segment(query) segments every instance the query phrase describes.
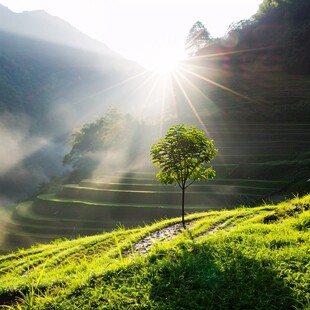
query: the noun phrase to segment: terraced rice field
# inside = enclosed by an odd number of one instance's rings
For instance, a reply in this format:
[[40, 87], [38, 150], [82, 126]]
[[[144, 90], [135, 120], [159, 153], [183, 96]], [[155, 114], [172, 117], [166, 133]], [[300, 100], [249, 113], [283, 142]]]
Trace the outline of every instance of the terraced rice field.
[[[185, 219], [187, 230], [182, 229], [180, 218], [169, 219], [134, 229], [118, 229], [105, 233], [72, 240], [58, 240], [46, 245], [33, 246], [29, 249], [21, 250], [0, 257], [0, 308], [5, 309], [8, 305], [15, 309], [180, 309], [309, 309], [310, 303], [309, 279], [310, 237], [310, 195], [277, 204], [229, 210], [204, 212], [187, 215]], [[277, 219], [267, 224], [265, 219], [273, 216]]]
[[[129, 227], [150, 223], [157, 219], [180, 216], [181, 193], [178, 187], [161, 185], [156, 181], [154, 168], [148, 168], [148, 171], [127, 171], [103, 176], [98, 179], [83, 180], [78, 184], [66, 184], [58, 194], [40, 195], [33, 201], [23, 202], [16, 207], [10, 218], [4, 220], [4, 242], [2, 248], [2, 252], [19, 247], [27, 246], [34, 242], [48, 242], [54, 239], [63, 237], [70, 238], [80, 235], [91, 235], [123, 225]], [[187, 213], [225, 208], [229, 209], [239, 205], [253, 205], [273, 197], [294, 180], [300, 171], [296, 172], [296, 166], [309, 162], [310, 147], [310, 125], [304, 124], [247, 124], [227, 125], [211, 129], [209, 133], [219, 151], [219, 155], [213, 165], [217, 173], [217, 178], [206, 182], [195, 182], [186, 192], [185, 200]]]

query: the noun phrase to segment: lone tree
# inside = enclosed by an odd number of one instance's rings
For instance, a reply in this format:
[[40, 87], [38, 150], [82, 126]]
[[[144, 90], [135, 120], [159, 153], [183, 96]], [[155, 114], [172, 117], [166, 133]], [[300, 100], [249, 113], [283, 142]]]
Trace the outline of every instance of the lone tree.
[[156, 176], [159, 181], [164, 184], [178, 184], [182, 191], [182, 224], [185, 229], [184, 212], [185, 190], [196, 180], [200, 181], [215, 177], [215, 170], [211, 167], [206, 167], [216, 155], [218, 151], [214, 147], [212, 140], [208, 140], [204, 133], [192, 126], [188, 128], [183, 124], [179, 124], [171, 127], [166, 134], [165, 138], [161, 139], [151, 147], [151, 160], [160, 170]]

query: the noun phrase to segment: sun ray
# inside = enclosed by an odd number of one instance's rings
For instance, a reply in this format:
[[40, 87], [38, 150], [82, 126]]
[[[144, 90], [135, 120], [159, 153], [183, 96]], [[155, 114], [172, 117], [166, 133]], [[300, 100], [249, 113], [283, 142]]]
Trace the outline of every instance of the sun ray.
[[151, 80], [155, 78], [155, 74], [153, 72], [152, 74], [148, 74], [148, 76], [144, 79], [142, 83], [135, 88], [134, 91], [137, 91], [146, 87], [149, 82], [151, 82]]
[[210, 137], [209, 133], [206, 127], [201, 119], [194, 106], [186, 92], [184, 88], [180, 82], [178, 77], [177, 77], [175, 73], [173, 73], [173, 76], [181, 91], [189, 106], [193, 112], [199, 123], [205, 132], [209, 139]]
[[[268, 100], [262, 98], [258, 99], [254, 99], [249, 96], [236, 91], [212, 80], [194, 71], [200, 70], [204, 67], [191, 63], [190, 66], [191, 70], [186, 69], [185, 65], [179, 68], [196, 77], [222, 89], [249, 102], [255, 103], [255, 105], [260, 107], [262, 112], [269, 104]], [[201, 55], [190, 58], [194, 62], [198, 60], [206, 59], [211, 58], [216, 58], [219, 56], [227, 56], [235, 54], [249, 53], [254, 52], [268, 50], [272, 50], [276, 48], [273, 46], [265, 46], [265, 47], [246, 49], [241, 49], [237, 51], [229, 51], [205, 55]], [[229, 71], [224, 69], [207, 68], [208, 72], [209, 71], [219, 72], [217, 73], [223, 72], [223, 74], [233, 74]], [[260, 80], [256, 82], [261, 82]], [[192, 69], [195, 68], [195, 70]], [[243, 80], [246, 81], [246, 79]]]
[[130, 77], [115, 84], [103, 89], [98, 92], [92, 95], [95, 96], [111, 90], [121, 86], [134, 80], [140, 77], [141, 77], [147, 73], [147, 71], [143, 71], [141, 72], [136, 74], [131, 77]]
[[[154, 78], [153, 76], [154, 80], [154, 81], [149, 89], [149, 90], [145, 98], [145, 102], [142, 107], [142, 108], [146, 109], [148, 105], [149, 107], [150, 105], [151, 104], [147, 104], [151, 102], [151, 98], [152, 98], [151, 96], [155, 90], [155, 89], [160, 81], [158, 78]], [[141, 113], [143, 116], [143, 111]]]
[[166, 75], [165, 80], [163, 83], [162, 93], [161, 104], [160, 125], [159, 130], [159, 136], [162, 137], [163, 131], [164, 118], [165, 102], [167, 94], [166, 95], [167, 87], [167, 77]]
[[207, 82], [222, 89], [235, 95], [246, 100], [257, 104], [259, 103], [258, 101], [251, 98], [236, 91], [232, 90], [232, 89], [225, 86], [209, 79], [201, 75], [191, 71], [184, 68], [182, 68], [180, 69]]
[[[147, 72], [146, 70], [143, 71], [133, 75], [130, 77], [112, 85], [107, 87], [91, 93], [86, 96], [80, 97], [76, 102], [77, 106], [78, 105], [82, 103], [93, 99], [103, 94], [116, 89], [132, 82], [136, 80], [138, 81], [138, 79], [143, 77]], [[91, 109], [89, 109], [87, 113], [82, 115], [82, 118], [78, 121], [83, 121], [87, 120], [89, 116], [93, 116], [95, 111], [97, 107], [98, 109], [98, 105], [97, 105]]]
[[182, 72], [178, 71], [177, 74], [185, 81], [196, 91], [212, 105], [215, 109], [217, 108], [216, 105], [211, 98], [201, 91], [201, 89], [195, 85], [192, 81], [185, 76]]
[[[130, 89], [130, 93], [126, 93], [126, 95], [130, 97], [131, 96], [137, 98], [143, 94], [143, 103], [140, 105], [138, 105], [139, 110], [140, 109], [139, 113], [137, 110], [137, 116], [142, 116], [147, 108], [147, 106], [151, 106], [151, 100], [152, 96], [151, 96], [159, 82], [159, 80], [154, 72], [152, 73], [147, 72], [147, 75], [145, 79], [136, 87], [132, 89]], [[134, 96], [137, 92], [138, 93], [136, 97]], [[147, 92], [146, 94], [146, 90], [148, 90]]]
[[[255, 48], [249, 49], [245, 49], [234, 51], [229, 51], [216, 53], [203, 55], [200, 55], [192, 57], [193, 60], [197, 60], [202, 59], [215, 57], [222, 56], [226, 56], [245, 53], [254, 52], [266, 50], [271, 50], [276, 48], [273, 46], [268, 46], [266, 47]], [[279, 48], [278, 45], [277, 48]]]

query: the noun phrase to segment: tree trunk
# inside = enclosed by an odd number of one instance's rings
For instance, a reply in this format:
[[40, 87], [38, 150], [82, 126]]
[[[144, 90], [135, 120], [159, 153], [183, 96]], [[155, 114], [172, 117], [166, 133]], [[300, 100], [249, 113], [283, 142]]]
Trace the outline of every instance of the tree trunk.
[[182, 190], [182, 224], [184, 229], [187, 227], [185, 227], [184, 212], [185, 214], [184, 209], [185, 193], [185, 187], [183, 187]]

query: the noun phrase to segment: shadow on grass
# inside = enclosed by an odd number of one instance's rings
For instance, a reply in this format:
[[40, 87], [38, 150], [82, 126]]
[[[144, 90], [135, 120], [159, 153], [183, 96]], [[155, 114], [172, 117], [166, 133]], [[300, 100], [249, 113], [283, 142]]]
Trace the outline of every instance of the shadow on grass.
[[180, 247], [170, 250], [160, 250], [148, 256], [145, 261], [131, 264], [112, 272], [108, 272], [101, 276], [92, 278], [85, 288], [73, 291], [67, 298], [72, 306], [73, 304], [85, 306], [85, 301], [89, 301], [88, 305], [93, 309], [102, 309], [106, 307], [110, 309], [154, 309], [158, 310], [193, 309], [197, 310], [214, 309], [267, 309], [273, 310], [304, 309], [301, 302], [306, 301], [296, 299], [291, 288], [279, 276], [272, 268], [271, 263], [260, 261], [246, 257], [240, 252], [224, 246], [217, 249], [211, 245], [199, 245], [191, 243], [184, 243]]
[[262, 262], [247, 258], [240, 252], [229, 253], [229, 250], [219, 253], [213, 253], [212, 248], [207, 246], [196, 245], [192, 246], [183, 249], [176, 254], [174, 253], [169, 254], [160, 260], [150, 257], [150, 261], [157, 266], [157, 274], [151, 281], [150, 299], [156, 305], [155, 309], [278, 309], [292, 309], [296, 302], [289, 287], [284, 282], [270, 267], [264, 266]]
[[134, 261], [128, 265], [124, 265], [98, 275], [94, 275], [81, 285], [69, 290], [61, 296], [52, 296], [46, 304], [42, 305], [40, 309], [58, 310], [63, 309], [154, 309], [158, 310], [193, 309], [197, 310], [202, 309], [271, 309], [283, 310], [294, 309], [304, 309], [301, 304], [304, 300], [297, 300], [294, 296], [293, 289], [286, 284], [272, 268], [272, 261], [261, 261], [247, 257], [239, 250], [235, 250], [234, 244], [222, 245], [208, 243], [203, 245], [186, 241], [173, 249], [159, 249], [148, 256]]

